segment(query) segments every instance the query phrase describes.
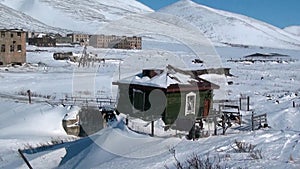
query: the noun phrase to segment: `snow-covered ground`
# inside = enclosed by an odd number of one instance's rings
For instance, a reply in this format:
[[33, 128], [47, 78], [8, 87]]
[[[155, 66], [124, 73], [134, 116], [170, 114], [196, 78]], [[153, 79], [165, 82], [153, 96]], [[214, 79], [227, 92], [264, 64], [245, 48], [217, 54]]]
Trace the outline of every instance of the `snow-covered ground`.
[[[127, 14], [145, 13], [153, 11], [134, 0], [124, 2], [119, 0], [110, 5], [111, 1], [77, 1], [79, 5], [70, 1], [28, 0], [9, 1], [2, 0], [1, 3], [22, 11], [33, 16], [50, 25], [63, 27], [83, 32], [143, 36], [143, 50], [125, 50], [88, 48], [88, 53], [96, 54], [101, 58], [106, 58], [105, 62], [91, 64], [86, 67], [78, 67], [78, 63], [67, 61], [57, 61], [52, 58], [54, 52], [72, 52], [80, 57], [83, 47], [78, 46], [74, 47], [40, 48], [28, 45], [27, 64], [20, 66], [0, 67], [0, 168], [26, 168], [25, 164], [18, 154], [17, 149], [30, 149], [23, 152], [34, 168], [174, 168], [175, 159], [170, 151], [175, 150], [176, 158], [182, 163], [195, 154], [204, 158], [208, 153], [211, 158], [219, 157], [221, 166], [226, 168], [300, 168], [300, 100], [299, 96], [300, 84], [299, 37], [290, 34], [274, 27], [247, 17], [205, 7], [186, 0], [177, 3], [163, 10], [168, 13], [180, 13], [187, 21], [181, 20], [173, 16], [157, 13], [142, 15], [131, 15], [116, 21], [111, 20], [123, 18]], [[232, 77], [226, 79], [234, 83], [228, 86], [224, 80], [225, 76], [216, 75], [203, 77], [221, 86], [220, 90], [215, 91], [214, 99], [236, 100], [242, 96], [250, 96], [250, 109], [256, 114], [267, 113], [269, 128], [256, 131], [245, 130], [249, 122], [251, 112], [243, 111], [243, 126], [228, 130], [226, 135], [211, 136], [193, 141], [178, 137], [165, 137], [174, 134], [174, 130], [163, 132], [163, 123], [159, 120], [155, 122], [156, 137], [135, 133], [127, 128], [119, 118], [120, 122], [113, 127], [108, 127], [89, 137], [79, 139], [65, 134], [62, 125], [62, 120], [66, 114], [73, 114], [80, 109], [60, 106], [60, 100], [68, 96], [100, 97], [113, 99], [117, 97], [117, 89], [111, 82], [136, 74], [143, 68], [163, 68], [168, 64], [185, 69], [201, 69], [221, 66], [231, 68]], [[288, 55], [288, 59], [281, 62], [230, 62], [234, 60], [239, 60], [248, 54], [259, 53], [277, 53]], [[34, 28], [51, 29], [32, 18], [1, 5], [5, 22], [13, 15], [20, 19], [12, 19], [13, 26], [22, 19], [37, 24]], [[234, 150], [236, 140], [254, 145], [257, 153], [239, 153]], [[149, 123], [139, 119], [130, 119], [129, 126], [146, 133], [151, 129]], [[249, 48], [229, 47], [217, 47], [215, 51], [210, 42], [200, 34], [199, 28], [217, 44], [228, 43], [239, 45], [249, 45]], [[28, 104], [27, 90], [32, 91], [32, 104]], [[202, 60], [204, 64], [193, 63], [194, 58]], [[108, 21], [112, 22], [101, 30], [100, 27]], [[289, 50], [281, 48], [298, 48], [298, 50]], [[50, 10], [53, 17], [47, 17]], [[266, 46], [280, 48], [278, 49], [266, 48]], [[188, 23], [193, 22], [196, 28]], [[195, 14], [203, 14], [204, 18]], [[22, 26], [27, 28], [29, 23]], [[89, 12], [82, 12], [81, 8]], [[98, 8], [104, 9], [98, 12]], [[255, 159], [261, 154], [261, 158]]]
[[[251, 108], [256, 114], [267, 113], [268, 123], [271, 128], [252, 132], [243, 130], [229, 130], [227, 135], [212, 136], [194, 141], [189, 141], [183, 138], [155, 138], [134, 133], [122, 125], [115, 128], [107, 128], [89, 137], [73, 142], [36, 150], [36, 153], [24, 152], [34, 168], [71, 168], [164, 168], [165, 165], [171, 168], [175, 168], [173, 164], [175, 160], [169, 151], [173, 146], [178, 159], [182, 162], [194, 154], [204, 157], [209, 153], [211, 157], [218, 156], [222, 159], [220, 165], [236, 168], [300, 168], [300, 147], [299, 143], [300, 135], [300, 127], [299, 123], [300, 113], [300, 102], [299, 95], [300, 77], [298, 73], [300, 68], [299, 51], [293, 50], [250, 48], [240, 48], [218, 47], [217, 51], [220, 55], [224, 67], [230, 67], [234, 76], [227, 79], [233, 81], [233, 85], [225, 86], [226, 95], [228, 99], [237, 100], [241, 95], [250, 96]], [[56, 61], [51, 58], [54, 51], [72, 51], [80, 53], [82, 47], [74, 48], [47, 48], [48, 52], [33, 53], [29, 51], [27, 60], [30, 64], [20, 67], [0, 67], [0, 74], [1, 84], [0, 89], [1, 124], [0, 140], [1, 144], [0, 157], [0, 167], [7, 168], [27, 168], [17, 152], [17, 148], [23, 149], [56, 143], [62, 140], [69, 141], [76, 138], [66, 135], [62, 128], [61, 121], [66, 113], [72, 111], [65, 107], [48, 105], [48, 102], [74, 94], [74, 72], [92, 73], [93, 85], [96, 91], [104, 96], [115, 97], [116, 89], [110, 86], [113, 79], [118, 77], [118, 65], [127, 61], [126, 56], [134, 58], [138, 61], [140, 55], [149, 56], [158, 53], [154, 60], [177, 56], [179, 60], [188, 62], [191, 66], [198, 67], [190, 63], [190, 59], [184, 60], [189, 54], [176, 51], [172, 55], [147, 49], [141, 51], [115, 50], [101, 50], [89, 49], [95, 53], [104, 53], [107, 58], [123, 59], [123, 61], [118, 60], [110, 61], [98, 65], [96, 73], [94, 68], [79, 71], [78, 65], [68, 61]], [[278, 53], [285, 54], [297, 61], [280, 63], [274, 62], [256, 63], [240, 62], [226, 62], [231, 59], [239, 59], [247, 55], [258, 52], [265, 53]], [[249, 153], [238, 153], [233, 149], [235, 140], [242, 141], [256, 145], [256, 149], [261, 151], [262, 159], [253, 159]], [[21, 91], [25, 92], [29, 89], [41, 96], [50, 95], [50, 99], [33, 97], [33, 104], [28, 104], [26, 96], [19, 95]], [[160, 135], [164, 135], [161, 122], [157, 122], [155, 126]], [[135, 123], [141, 123], [140, 127], [144, 126], [149, 129], [148, 123], [136, 119]], [[152, 59], [142, 61], [145, 65], [154, 64]], [[245, 127], [250, 114], [244, 114]], [[132, 72], [129, 69], [126, 73], [136, 73], [136, 68], [132, 68]], [[141, 62], [131, 62], [133, 67]], [[291, 106], [294, 100], [296, 107]], [[29, 49], [35, 48], [29, 45]], [[148, 42], [151, 47], [152, 42]]]

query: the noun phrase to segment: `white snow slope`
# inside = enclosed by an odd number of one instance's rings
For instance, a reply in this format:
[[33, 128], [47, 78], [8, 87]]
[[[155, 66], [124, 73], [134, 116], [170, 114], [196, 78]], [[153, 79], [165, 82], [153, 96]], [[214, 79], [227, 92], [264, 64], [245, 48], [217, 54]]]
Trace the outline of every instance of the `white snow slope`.
[[23, 13], [15, 10], [0, 3], [0, 28], [3, 29], [3, 28], [10, 29], [18, 28], [19, 29], [23, 29], [28, 31], [45, 32], [67, 32], [67, 30], [64, 30], [59, 28], [55, 28], [47, 25]]
[[227, 43], [237, 45], [245, 45], [266, 47], [285, 48], [300, 48], [300, 38], [288, 33], [281, 29], [260, 21], [254, 19], [249, 17], [233, 13], [220, 10], [213, 9], [193, 2], [189, 0], [182, 0], [162, 9], [159, 12], [175, 15], [179, 17], [188, 21], [200, 29], [203, 34], [214, 42], [221, 43]]
[[284, 30], [295, 35], [300, 36], [300, 26], [291, 26], [284, 28]]
[[[55, 106], [55, 107], [45, 103], [32, 104], [20, 103], [12, 102], [8, 100], [1, 100], [0, 105], [1, 106], [0, 113], [0, 168], [27, 168], [23, 161], [20, 157], [17, 151], [19, 149], [28, 149], [42, 146], [51, 145], [55, 142], [67, 141], [74, 140], [75, 138], [66, 134], [62, 126], [62, 122], [61, 121], [65, 114], [70, 111], [66, 107], [60, 106]], [[43, 165], [43, 162], [40, 162], [40, 165]], [[53, 168], [48, 165], [47, 168]]]
[[46, 24], [61, 28], [90, 33], [92, 33], [99, 29], [104, 24], [112, 20], [116, 20], [127, 15], [139, 13], [145, 13], [154, 11], [149, 8], [134, 0], [125, 0], [127, 1], [119, 0], [100, 0], [102, 1], [92, 0], [83, 1], [79, 0], [12, 0], [2, 0], [1, 4], [2, 3], [16, 10], [21, 11], [30, 16]]

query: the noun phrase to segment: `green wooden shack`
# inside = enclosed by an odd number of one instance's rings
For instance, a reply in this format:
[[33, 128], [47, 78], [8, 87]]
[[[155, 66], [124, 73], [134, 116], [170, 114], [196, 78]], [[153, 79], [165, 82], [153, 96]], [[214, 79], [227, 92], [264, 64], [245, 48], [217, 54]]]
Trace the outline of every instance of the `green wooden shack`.
[[147, 120], [150, 120], [154, 118], [162, 118], [166, 125], [181, 130], [189, 130], [194, 123], [196, 119], [208, 116], [211, 109], [213, 94], [213, 90], [219, 88], [219, 86], [208, 81], [200, 78], [196, 70], [182, 70], [169, 65], [164, 69], [145, 69], [140, 73], [130, 77], [112, 83], [119, 86], [117, 105], [117, 112]]

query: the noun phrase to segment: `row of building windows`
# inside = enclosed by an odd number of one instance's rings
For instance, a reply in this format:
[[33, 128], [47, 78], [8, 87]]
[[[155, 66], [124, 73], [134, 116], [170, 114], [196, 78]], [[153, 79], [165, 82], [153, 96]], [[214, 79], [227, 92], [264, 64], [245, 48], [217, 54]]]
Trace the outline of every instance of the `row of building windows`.
[[[14, 52], [15, 50], [15, 45], [10, 45], [10, 52]], [[5, 49], [5, 45], [3, 45], [5, 44], [1, 45], [1, 52], [6, 52]], [[17, 51], [22, 51], [22, 45], [17, 45]]]
[[[1, 32], [1, 38], [5, 38], [5, 32]], [[21, 32], [17, 32], [17, 36], [20, 37], [21, 37]], [[10, 35], [12, 39], [14, 37], [14, 33], [12, 33]]]

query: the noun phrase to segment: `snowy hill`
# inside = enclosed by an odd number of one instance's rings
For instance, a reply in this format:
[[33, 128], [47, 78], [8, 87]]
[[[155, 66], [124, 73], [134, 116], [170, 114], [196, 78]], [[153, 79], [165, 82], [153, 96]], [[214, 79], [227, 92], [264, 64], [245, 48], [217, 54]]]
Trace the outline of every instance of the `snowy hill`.
[[1, 14], [0, 21], [0, 26], [1, 30], [3, 28], [11, 29], [9, 28], [16, 28], [33, 31], [42, 32], [66, 32], [66, 30], [61, 29], [52, 27], [45, 24], [25, 14], [15, 10], [0, 3], [0, 16]]
[[119, 0], [112, 1], [108, 0], [103, 0], [99, 1], [95, 0], [84, 1], [78, 0], [13, 0], [15, 1], [7, 0], [2, 0], [0, 2], [16, 10], [23, 12], [28, 15], [46, 24], [65, 29], [70, 29], [76, 31], [80, 31], [90, 33], [96, 32], [95, 31], [104, 24], [112, 20], [116, 20], [127, 15], [131, 14], [151, 12], [153, 10], [149, 8], [134, 0], [125, 0], [127, 1]]
[[278, 28], [263, 22], [254, 19], [249, 17], [224, 11], [213, 9], [193, 2], [189, 0], [182, 0], [180, 1], [160, 10], [159, 12], [175, 15], [179, 17], [188, 21], [199, 28], [206, 36], [214, 42], [225, 44], [243, 45], [258, 46], [266, 47], [285, 48], [300, 48], [300, 38], [290, 34]]
[[284, 28], [284, 30], [295, 35], [300, 36], [300, 26], [291, 26]]

